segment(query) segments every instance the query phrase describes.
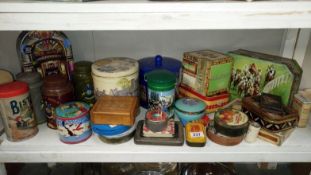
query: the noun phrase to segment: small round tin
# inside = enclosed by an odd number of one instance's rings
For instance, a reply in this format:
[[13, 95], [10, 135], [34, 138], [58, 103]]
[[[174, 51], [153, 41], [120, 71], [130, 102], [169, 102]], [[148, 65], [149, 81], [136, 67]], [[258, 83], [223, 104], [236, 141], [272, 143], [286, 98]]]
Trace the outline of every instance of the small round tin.
[[206, 104], [202, 101], [198, 99], [192, 98], [185, 97], [187, 98], [182, 98], [176, 101], [175, 104], [175, 109], [174, 111], [176, 116], [180, 119], [184, 126], [185, 126], [187, 122], [201, 119], [205, 114], [205, 112]]
[[145, 123], [148, 129], [149, 129], [154, 132], [159, 132], [166, 128], [168, 123], [168, 117], [166, 113], [160, 110], [162, 109], [158, 108], [156, 109], [151, 109], [146, 112], [145, 119]]
[[110, 58], [101, 59], [96, 61], [92, 64], [92, 74], [94, 85], [94, 90], [95, 98], [97, 99], [101, 96], [109, 95], [110, 96], [138, 96], [138, 64], [137, 60], [131, 58], [121, 57], [114, 57]]
[[244, 135], [247, 131], [248, 130], [249, 120], [247, 115], [240, 111], [235, 110], [231, 109], [224, 109], [216, 112], [214, 118], [214, 127], [217, 133], [220, 133], [227, 136], [235, 137]]
[[70, 144], [74, 144], [82, 142], [88, 139], [92, 134], [90, 123], [90, 118], [89, 114], [90, 106], [83, 102], [74, 101], [76, 102], [70, 102], [63, 104], [56, 108], [56, 118], [57, 128], [59, 132], [60, 140], [65, 143]]

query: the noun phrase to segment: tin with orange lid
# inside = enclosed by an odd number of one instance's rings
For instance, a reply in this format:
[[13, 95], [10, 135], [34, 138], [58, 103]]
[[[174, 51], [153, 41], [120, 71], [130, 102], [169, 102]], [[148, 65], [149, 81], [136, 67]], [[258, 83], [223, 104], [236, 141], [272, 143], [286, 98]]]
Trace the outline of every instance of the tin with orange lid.
[[7, 140], [15, 142], [24, 140], [32, 137], [36, 135], [38, 131], [35, 118], [32, 107], [31, 102], [28, 84], [23, 82], [17, 81], [1, 85], [0, 86], [0, 102], [1, 116], [4, 124], [6, 136], [7, 135]]

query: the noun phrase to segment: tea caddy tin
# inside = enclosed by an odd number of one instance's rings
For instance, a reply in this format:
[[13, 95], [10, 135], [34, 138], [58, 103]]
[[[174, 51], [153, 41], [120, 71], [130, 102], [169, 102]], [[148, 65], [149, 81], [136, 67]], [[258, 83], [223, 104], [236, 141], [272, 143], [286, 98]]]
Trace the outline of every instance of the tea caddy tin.
[[142, 107], [147, 108], [148, 108], [148, 97], [147, 86], [147, 82], [145, 78], [145, 74], [151, 71], [158, 69], [164, 69], [176, 74], [177, 84], [179, 83], [179, 74], [181, 70], [181, 61], [177, 60], [178, 59], [163, 56], [159, 55], [155, 55], [157, 56], [143, 58], [138, 61], [139, 63], [139, 76], [140, 96], [140, 103]]
[[192, 98], [180, 98], [182, 99], [178, 99], [175, 103], [175, 109], [174, 111], [176, 116], [180, 119], [184, 126], [190, 121], [197, 120], [201, 119], [205, 114], [205, 112], [206, 104], [202, 101], [198, 99]]
[[59, 75], [52, 75], [45, 77], [43, 80], [43, 86], [42, 91], [43, 99], [45, 107], [45, 112], [47, 119], [47, 125], [52, 129], [56, 129], [57, 127], [56, 123], [55, 108], [61, 104], [65, 103], [66, 102], [72, 101], [74, 98], [73, 86], [71, 84], [66, 78], [66, 77]]
[[91, 74], [91, 68], [92, 62], [88, 61], [79, 61], [74, 64], [73, 81], [74, 83], [75, 97], [77, 100], [85, 102], [89, 104], [93, 104], [95, 101], [94, 93], [93, 80]]
[[96, 61], [92, 64], [92, 74], [94, 85], [94, 90], [95, 98], [97, 99], [101, 96], [138, 96], [138, 64], [137, 60], [131, 58], [121, 57], [114, 57], [110, 58], [101, 59]]
[[27, 83], [30, 89], [30, 94], [34, 111], [37, 124], [40, 124], [46, 122], [46, 118], [45, 116], [43, 104], [41, 91], [43, 83], [41, 77], [41, 75], [37, 72], [23, 72], [25, 73], [20, 73], [16, 75], [16, 79], [23, 82]]
[[87, 103], [76, 101], [72, 101], [74, 102], [70, 102], [63, 104], [56, 108], [56, 118], [57, 128], [59, 132], [60, 140], [65, 143], [70, 144], [74, 144], [82, 142], [88, 139], [92, 134], [92, 132], [90, 122], [90, 118], [89, 113], [90, 107]]
[[150, 72], [146, 74], [146, 77], [148, 89], [148, 107], [151, 108], [160, 107], [164, 113], [165, 112], [166, 112], [169, 118], [173, 116], [173, 105], [175, 97], [175, 92], [176, 76], [172, 73], [166, 70], [160, 69], [162, 70], [155, 70]]
[[303, 128], [307, 126], [309, 119], [311, 107], [311, 98], [307, 98], [309, 97], [306, 95], [304, 95], [303, 91], [298, 94], [295, 94], [293, 104], [293, 109], [297, 111], [299, 116], [299, 119], [297, 125], [298, 127], [302, 127]]
[[1, 115], [8, 141], [14, 141], [12, 142], [21, 141], [30, 138], [36, 135], [38, 131], [34, 113], [31, 104], [29, 89], [28, 84], [23, 82], [17, 81], [9, 83], [0, 86], [0, 101]]
[[0, 85], [3, 84], [11, 82], [14, 80], [12, 75], [9, 71], [2, 69], [0, 69]]

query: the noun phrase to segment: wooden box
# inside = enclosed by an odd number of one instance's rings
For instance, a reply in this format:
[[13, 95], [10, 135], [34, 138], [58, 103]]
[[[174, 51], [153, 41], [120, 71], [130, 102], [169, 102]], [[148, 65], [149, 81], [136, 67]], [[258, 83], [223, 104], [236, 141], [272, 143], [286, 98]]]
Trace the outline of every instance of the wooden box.
[[95, 124], [99, 124], [120, 125], [127, 125], [129, 126], [134, 124], [136, 115], [137, 115], [139, 107], [138, 106], [138, 98], [134, 96], [101, 96], [97, 101], [93, 107], [91, 111], [91, 121]]
[[187, 87], [204, 96], [210, 96], [219, 93], [223, 92], [228, 91], [230, 81], [232, 66], [232, 58], [228, 56], [221, 53], [209, 50], [200, 50], [202, 51], [185, 52], [183, 57], [182, 64], [183, 67], [181, 84]]

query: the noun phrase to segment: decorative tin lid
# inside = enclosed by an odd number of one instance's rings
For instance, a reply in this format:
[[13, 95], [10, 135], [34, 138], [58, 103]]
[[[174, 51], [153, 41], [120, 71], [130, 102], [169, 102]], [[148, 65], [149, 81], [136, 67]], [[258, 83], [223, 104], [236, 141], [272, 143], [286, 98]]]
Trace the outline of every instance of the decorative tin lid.
[[164, 69], [168, 70], [175, 73], [179, 73], [181, 66], [181, 61], [178, 60], [173, 58], [167, 57], [162, 57], [161, 55], [157, 55], [154, 57], [149, 57], [143, 58], [138, 61], [139, 63], [139, 67], [141, 71], [146, 72], [152, 71], [152, 70], [161, 68]]
[[19, 81], [13, 81], [15, 82], [8, 83], [1, 85], [0, 86], [0, 98], [8, 98], [20, 95], [25, 93], [29, 91], [29, 87], [28, 87], [27, 83], [26, 83]]
[[181, 98], [175, 102], [175, 108], [180, 111], [182, 111], [194, 113], [200, 113], [204, 111], [206, 107], [206, 104], [202, 101], [198, 99], [192, 98]]
[[60, 118], [71, 119], [78, 118], [85, 115], [89, 112], [90, 106], [84, 102], [74, 101], [75, 102], [70, 102], [63, 104], [56, 108], [56, 116]]
[[147, 85], [149, 89], [161, 91], [162, 90], [169, 90], [175, 87], [176, 80], [176, 76], [172, 73], [169, 71], [162, 69], [158, 69], [160, 70], [155, 70], [150, 72], [145, 75], [147, 81]]
[[93, 63], [89, 61], [80, 61], [75, 63], [74, 64], [74, 72], [77, 73], [77, 72], [82, 73], [90, 73], [91, 71], [91, 67]]
[[227, 126], [239, 126], [243, 125], [248, 122], [248, 118], [247, 115], [240, 111], [230, 109], [226, 109], [218, 112], [217, 113], [215, 116], [215, 121], [220, 124]]
[[92, 65], [92, 73], [98, 76], [105, 77], [121, 77], [130, 75], [138, 71], [138, 61], [134, 59], [130, 58], [122, 57], [111, 57], [113, 58], [108, 58], [102, 59], [95, 61]]
[[8, 83], [13, 81], [13, 77], [11, 73], [10, 72], [6, 70], [0, 69], [0, 84], [3, 84]]
[[20, 81], [27, 82], [25, 83], [31, 84], [36, 83], [41, 81], [41, 77], [40, 73], [36, 72], [20, 72], [22, 73], [19, 73], [16, 75], [16, 79]]

